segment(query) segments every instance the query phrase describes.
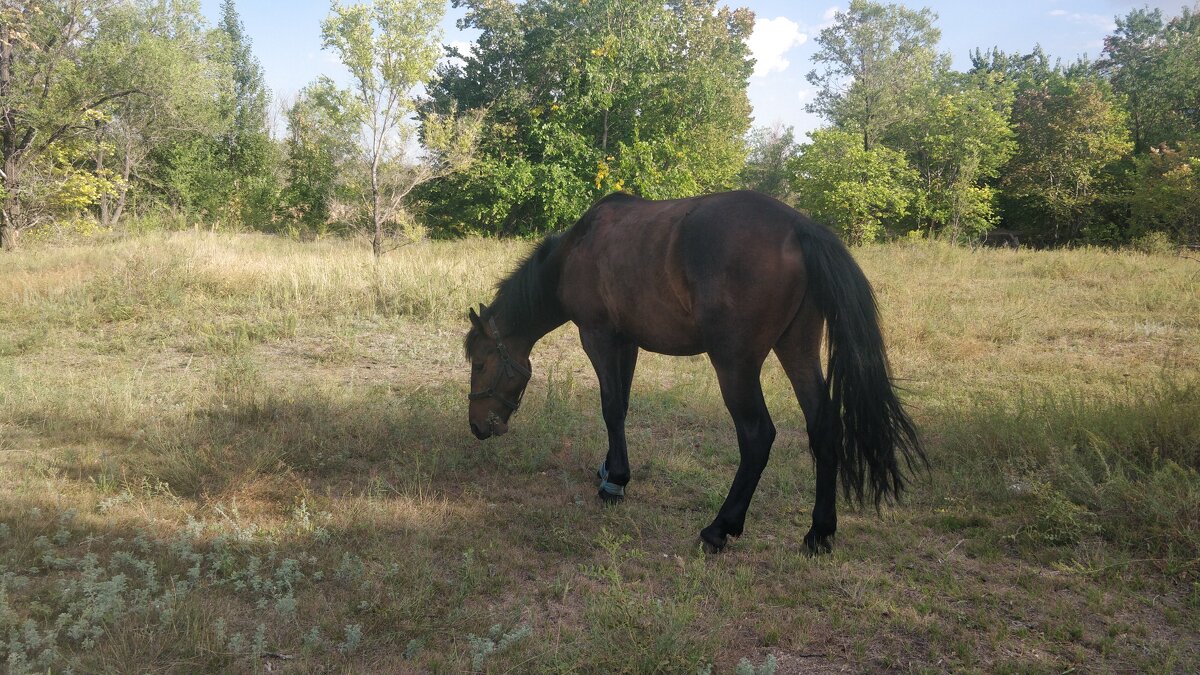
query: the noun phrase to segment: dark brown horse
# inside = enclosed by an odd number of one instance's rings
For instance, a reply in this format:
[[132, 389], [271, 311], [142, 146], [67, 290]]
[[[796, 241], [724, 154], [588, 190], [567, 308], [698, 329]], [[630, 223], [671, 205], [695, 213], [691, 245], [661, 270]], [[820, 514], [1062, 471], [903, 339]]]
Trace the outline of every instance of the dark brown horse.
[[[732, 192], [680, 200], [652, 201], [615, 193], [595, 204], [568, 232], [546, 238], [499, 287], [492, 305], [469, 312], [472, 325], [464, 344], [472, 366], [469, 418], [472, 431], [480, 439], [505, 433], [531, 375], [529, 356], [537, 340], [568, 320], [578, 325], [582, 344], [597, 373], [610, 447], [599, 472], [602, 499], [620, 500], [631, 477], [623, 426], [639, 348], [675, 356], [708, 353], [737, 433], [741, 461], [727, 497], [713, 522], [699, 533], [708, 550], [721, 550], [729, 536], [741, 536], [750, 501], [765, 467], [776, 432], [763, 398], [759, 372], [773, 349], [790, 380], [803, 411], [816, 468], [816, 499], [806, 545], [813, 552], [830, 551], [836, 527], [836, 485], [839, 474], [845, 495], [862, 501], [865, 483], [877, 507], [886, 495], [899, 496], [905, 482], [897, 458], [925, 460], [913, 426], [893, 390], [872, 288], [846, 248], [832, 232], [779, 201], [754, 192]], [[828, 325], [828, 377], [822, 371], [820, 346]]]

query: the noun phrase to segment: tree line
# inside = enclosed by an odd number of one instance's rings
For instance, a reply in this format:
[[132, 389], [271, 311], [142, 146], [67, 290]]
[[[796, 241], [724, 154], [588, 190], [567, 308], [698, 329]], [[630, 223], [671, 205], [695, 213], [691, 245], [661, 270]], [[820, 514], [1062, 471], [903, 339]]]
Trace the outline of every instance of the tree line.
[[940, 35], [932, 12], [856, 0], [817, 36], [816, 68], [807, 77], [818, 91], [807, 108], [829, 121], [805, 143], [797, 143], [790, 129], [758, 130], [751, 138], [751, 156], [742, 175], [745, 183], [802, 206], [821, 219], [837, 225], [851, 242], [868, 242], [886, 236], [928, 236], [956, 241], [977, 240], [998, 225], [1043, 246], [1077, 243], [1120, 244], [1156, 233], [1159, 241], [1200, 244], [1200, 14], [1185, 7], [1170, 20], [1158, 9], [1138, 8], [1119, 18], [1097, 61], [1053, 62], [1039, 46], [1027, 53], [975, 49], [967, 72], [953, 71], [948, 55], [936, 51]]
[[1098, 59], [1054, 63], [1039, 47], [1025, 54], [976, 49], [967, 72], [953, 70], [931, 10], [855, 0], [816, 39], [810, 110], [828, 122], [802, 143], [789, 128], [753, 128], [747, 86], [753, 66], [746, 40], [753, 30], [754, 14], [706, 0], [525, 0], [452, 0], [467, 11], [460, 24], [480, 34], [468, 51], [444, 46], [438, 29], [445, 7], [441, 0], [377, 0], [364, 4], [333, 4], [321, 28], [324, 47], [338, 56], [350, 75], [347, 86], [322, 76], [285, 102], [272, 97], [232, 0], [224, 0], [216, 26], [203, 19], [197, 0], [13, 0], [0, 8], [0, 150], [3, 154], [1, 244], [13, 249], [21, 232], [46, 228], [89, 230], [199, 223], [301, 235], [366, 232], [376, 253], [425, 235], [535, 235], [567, 227], [596, 199], [616, 189], [658, 199], [741, 187], [771, 193], [839, 229], [852, 244], [905, 236], [973, 242], [999, 226], [1045, 246], [1078, 243], [1120, 244], [1149, 235], [1181, 244], [1200, 243], [1200, 14], [1185, 7], [1174, 18], [1144, 7], [1119, 18]]

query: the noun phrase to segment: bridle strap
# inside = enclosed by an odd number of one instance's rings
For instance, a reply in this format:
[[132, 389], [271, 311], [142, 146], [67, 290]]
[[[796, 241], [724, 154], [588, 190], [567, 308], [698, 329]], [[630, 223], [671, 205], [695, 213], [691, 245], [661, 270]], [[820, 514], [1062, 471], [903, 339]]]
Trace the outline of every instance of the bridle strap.
[[479, 392], [472, 392], [468, 394], [469, 400], [479, 400], [489, 398], [493, 398], [514, 412], [518, 410], [524, 394], [523, 388], [515, 401], [512, 401], [500, 394], [497, 389], [502, 377], [512, 377], [519, 375], [530, 378], [532, 374], [530, 370], [513, 360], [501, 338], [493, 317], [488, 319], [488, 326], [496, 343], [496, 350], [501, 361], [501, 369], [497, 371], [496, 375], [488, 388]]

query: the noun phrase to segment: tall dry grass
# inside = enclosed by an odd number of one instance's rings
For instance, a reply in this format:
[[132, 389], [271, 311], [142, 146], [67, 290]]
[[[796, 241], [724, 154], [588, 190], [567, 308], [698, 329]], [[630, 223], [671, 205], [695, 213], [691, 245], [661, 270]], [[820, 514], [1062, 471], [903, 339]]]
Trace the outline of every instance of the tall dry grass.
[[[489, 300], [494, 283], [528, 250], [529, 243], [481, 240], [418, 243], [375, 261], [360, 243], [337, 240], [302, 243], [260, 234], [152, 234], [25, 252], [0, 259], [0, 649], [11, 670], [99, 671], [173, 663], [188, 671], [257, 670], [288, 664], [263, 653], [286, 653], [300, 669], [376, 670], [404, 660], [417, 670], [561, 670], [733, 667], [739, 660], [800, 653], [837, 651], [817, 665], [860, 669], [1173, 669], [1195, 664], [1200, 577], [1200, 265], [1185, 258], [1096, 250], [1011, 252], [920, 244], [878, 246], [855, 251], [877, 291], [895, 372], [935, 463], [907, 502], [883, 518], [847, 511], [835, 556], [810, 562], [798, 553], [813, 489], [801, 415], [783, 373], [772, 360], [764, 374], [765, 395], [781, 432], [744, 541], [715, 562], [694, 556], [691, 536], [723, 498], [738, 452], [711, 368], [704, 358], [641, 357], [628, 422], [636, 482], [621, 509], [594, 510], [590, 475], [605, 446], [594, 377], [569, 327], [552, 333], [534, 352], [535, 379], [512, 434], [483, 446], [465, 434], [466, 371], [460, 350], [466, 307]], [[604, 651], [615, 639], [629, 642], [622, 654]]]

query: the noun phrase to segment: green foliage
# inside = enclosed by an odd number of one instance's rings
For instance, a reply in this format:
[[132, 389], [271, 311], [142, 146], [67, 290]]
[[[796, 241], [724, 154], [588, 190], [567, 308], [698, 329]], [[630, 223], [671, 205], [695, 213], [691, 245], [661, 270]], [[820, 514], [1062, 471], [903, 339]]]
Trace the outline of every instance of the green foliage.
[[354, 111], [356, 103], [350, 93], [341, 89], [329, 78], [320, 78], [317, 82], [305, 87], [287, 113], [289, 135], [286, 140], [286, 186], [281, 201], [291, 221], [300, 223], [322, 235], [338, 224], [332, 218], [336, 202], [354, 199], [355, 178], [361, 178], [355, 159], [358, 118]]
[[455, 109], [484, 111], [478, 161], [466, 172], [431, 184], [421, 193], [437, 226], [446, 231], [481, 231], [505, 234], [532, 234], [560, 228], [574, 221], [594, 199], [612, 190], [623, 190], [654, 198], [678, 197], [718, 189], [731, 183], [744, 158], [743, 135], [749, 126], [749, 106], [745, 91], [751, 68], [744, 39], [749, 36], [753, 20], [746, 10], [731, 11], [710, 0], [692, 0], [676, 3], [545, 0], [511, 4], [468, 0], [464, 26], [482, 31], [472, 52], [445, 64], [430, 91], [428, 110], [443, 114]]
[[[341, 95], [341, 115], [362, 130], [360, 156], [364, 158], [365, 182], [361, 190], [368, 196], [365, 216], [357, 214], [364, 209], [348, 207], [348, 220], [367, 222], [372, 230], [372, 247], [376, 259], [383, 254], [385, 228], [390, 225], [400, 225], [405, 239], [412, 241], [422, 230], [414, 224], [407, 207], [407, 196], [415, 187], [444, 171], [456, 170], [470, 158], [476, 130], [451, 119], [428, 136], [441, 145], [439, 158], [413, 161], [406, 156], [406, 147], [417, 131], [406, 119], [416, 110], [413, 89], [430, 78], [437, 59], [441, 31], [437, 28], [445, 7], [435, 0], [376, 0], [372, 3], [345, 6], [335, 2], [322, 26], [323, 46], [336, 52], [353, 77], [354, 87]], [[456, 131], [465, 134], [468, 140], [459, 143], [448, 138]], [[447, 163], [446, 157], [454, 157], [455, 164]]]
[[1105, 39], [1103, 57], [1096, 65], [1111, 84], [1115, 92], [1124, 97], [1136, 154], [1165, 142], [1175, 142], [1200, 136], [1200, 115], [1194, 112], [1200, 86], [1200, 16], [1185, 6], [1179, 16], [1165, 23], [1160, 9], [1136, 8], [1124, 17], [1118, 17], [1116, 31]]
[[722, 8], [716, 0], [587, 0], [455, 0], [466, 12], [462, 26], [480, 33], [469, 51], [450, 50], [422, 100], [415, 97], [438, 63], [443, 4], [434, 0], [392, 0], [334, 6], [322, 27], [324, 44], [342, 59], [355, 85], [341, 91], [325, 77], [306, 88], [287, 112], [288, 133], [278, 142], [267, 131], [270, 93], [233, 0], [222, 0], [215, 26], [204, 21], [198, 0], [19, 0], [0, 5], [0, 160], [0, 245], [12, 249], [20, 232], [42, 226], [46, 241], [63, 233], [93, 233], [125, 223], [205, 221], [207, 225], [324, 233], [374, 229], [374, 251], [382, 254], [384, 232], [401, 244], [424, 236], [429, 225], [441, 236], [477, 233], [532, 235], [563, 228], [604, 193], [625, 191], [651, 198], [672, 198], [742, 186], [795, 202], [799, 168], [837, 193], [808, 190], [801, 204], [840, 226], [856, 242], [875, 239], [886, 230], [967, 242], [1000, 223], [1033, 244], [1128, 244], [1156, 231], [1179, 244], [1199, 241], [1195, 147], [1200, 143], [1200, 13], [1185, 7], [1172, 17], [1157, 9], [1137, 7], [1118, 19], [1098, 61], [1054, 62], [1040, 47], [1024, 55], [975, 50], [969, 74], [951, 72], [933, 11], [867, 0], [855, 0], [819, 33], [809, 81], [818, 89], [808, 111], [823, 115], [834, 131], [858, 138], [859, 176], [837, 168], [826, 146], [853, 149], [829, 135], [807, 146], [803, 162], [790, 130], [749, 130], [750, 11]]
[[[32, 191], [31, 198], [41, 204], [51, 215], [61, 218], [69, 218], [77, 215], [100, 200], [102, 196], [114, 193], [120, 180], [107, 171], [93, 171], [86, 167], [86, 158], [92, 149], [83, 138], [71, 138], [53, 145], [35, 162], [32, 174], [41, 180], [27, 185]], [[100, 119], [100, 114], [94, 111], [90, 116]]]
[[920, 113], [915, 119], [896, 125], [889, 135], [889, 143], [906, 153], [919, 178], [912, 216], [920, 228], [932, 235], [943, 235], [952, 241], [977, 238], [995, 225], [997, 217], [992, 207], [996, 190], [990, 183], [1015, 151], [1015, 142], [1008, 122], [1013, 96], [1013, 87], [994, 74], [964, 75], [943, 71], [926, 85], [915, 106]]
[[494, 624], [489, 630], [487, 636], [479, 637], [472, 634], [467, 636], [467, 641], [471, 649], [471, 664], [473, 672], [482, 672], [485, 662], [488, 657], [508, 650], [511, 646], [530, 635], [532, 631], [528, 624], [524, 623], [505, 633], [500, 624]]
[[1160, 231], [1152, 231], [1146, 233], [1131, 240], [1129, 247], [1137, 251], [1150, 255], [1170, 255], [1176, 253], [1178, 247], [1171, 239], [1168, 235]]
[[1031, 86], [1017, 93], [1013, 109], [1013, 124], [1019, 148], [1005, 169], [1003, 184], [1010, 198], [1023, 201], [1045, 214], [1046, 223], [1040, 235], [1051, 242], [1066, 242], [1075, 239], [1090, 221], [1105, 184], [1105, 168], [1125, 156], [1132, 148], [1124, 112], [1119, 106], [1107, 84], [1090, 77], [1073, 77], [1065, 73], [1054, 72], [1044, 84]]
[[1130, 226], [1134, 234], [1159, 233], [1168, 241], [1174, 240], [1183, 243], [1200, 243], [1200, 160], [1199, 145], [1181, 143], [1175, 150], [1164, 144], [1137, 158], [1130, 182]]
[[907, 213], [913, 198], [911, 187], [917, 180], [916, 174], [907, 164], [903, 154], [881, 145], [865, 151], [858, 135], [850, 132], [827, 129], [812, 133], [812, 142], [801, 146], [799, 154], [790, 164], [793, 175], [792, 189], [796, 192], [799, 207], [810, 212], [813, 217], [838, 228], [851, 245], [859, 245], [875, 241], [889, 228], [894, 229]]
[[936, 66], [945, 62], [947, 58], [938, 56], [934, 49], [941, 33], [933, 24], [937, 17], [930, 9], [913, 10], [894, 4], [885, 5], [867, 0], [852, 0], [847, 10], [837, 12], [833, 25], [822, 30], [816, 40], [819, 48], [812, 58], [815, 64], [824, 65], [824, 70], [812, 70], [806, 78], [818, 88], [814, 101], [806, 106], [807, 111], [824, 115], [838, 128], [854, 132], [865, 149], [870, 150], [892, 126], [913, 116], [917, 90], [929, 79]]
[[105, 118], [97, 121], [97, 138], [91, 159], [97, 173], [116, 176], [114, 193], [100, 197], [97, 218], [107, 228], [120, 222], [129, 205], [146, 201], [156, 206], [162, 201], [162, 175], [150, 160], [156, 151], [220, 125], [215, 103], [226, 69], [210, 57], [212, 51], [198, 3], [149, 0], [137, 3], [119, 4], [101, 16], [95, 44], [87, 68], [98, 81], [121, 81], [136, 89], [138, 93], [105, 103]]
[[[1013, 88], [996, 75], [965, 76], [948, 71], [948, 59], [934, 51], [941, 33], [932, 25], [936, 17], [927, 9], [916, 11], [899, 6], [856, 1], [820, 34], [815, 62], [825, 69], [812, 71], [807, 78], [821, 89], [808, 111], [824, 114], [838, 130], [855, 135], [862, 149], [887, 151], [875, 156], [855, 152], [854, 157], [872, 167], [872, 177], [840, 182], [835, 195], [808, 194], [805, 204], [824, 199], [829, 206], [819, 207], [829, 221], [862, 222], [847, 233], [853, 242], [869, 241], [878, 236], [880, 219], [896, 220], [908, 213], [909, 228], [956, 240], [976, 237], [993, 226], [997, 220], [992, 208], [995, 190], [989, 183], [1014, 150], [1008, 119]], [[807, 170], [816, 175], [830, 172], [835, 156], [830, 155], [819, 172], [810, 162]], [[901, 152], [905, 160], [898, 163], [892, 153]], [[843, 141], [846, 152], [854, 151]]]
[[777, 660], [773, 654], [768, 654], [761, 666], [755, 667], [751, 661], [747, 658], [740, 659], [735, 669], [735, 675], [775, 675], [777, 667]]
[[225, 192], [230, 204], [229, 212], [234, 223], [250, 225], [259, 228], [268, 228], [277, 204], [278, 184], [274, 169], [277, 164], [277, 149], [268, 132], [266, 115], [269, 95], [263, 80], [262, 68], [252, 53], [250, 39], [246, 36], [233, 0], [222, 0], [222, 16], [216, 35], [218, 42], [217, 62], [227, 65], [230, 78], [226, 84], [227, 88], [217, 101], [217, 107], [223, 130], [216, 140], [218, 146], [213, 152], [225, 162], [232, 181]]
[[79, 208], [94, 202], [107, 191], [108, 176], [96, 171], [93, 177], [82, 175], [90, 170], [81, 166], [64, 167], [64, 157], [73, 163], [82, 141], [103, 117], [102, 105], [136, 94], [126, 78], [97, 78], [91, 66], [96, 57], [99, 18], [111, 9], [110, 4], [92, 0], [73, 2], [34, 2], [5, 3], [0, 9], [0, 119], [4, 120], [0, 135], [0, 148], [4, 201], [0, 217], [0, 245], [7, 249], [15, 247], [18, 232], [52, 221], [56, 216], [55, 207]]
[[156, 76], [155, 86], [164, 91], [169, 117], [154, 109], [136, 113], [152, 116], [126, 132], [132, 151], [147, 154], [154, 165], [147, 182], [162, 201], [194, 218], [207, 220], [211, 226], [250, 226], [269, 230], [273, 226], [280, 188], [276, 170], [280, 152], [267, 131], [266, 111], [269, 98], [262, 74], [232, 0], [222, 2], [222, 17], [216, 29], [205, 32], [196, 7], [195, 16], [182, 28], [168, 22], [164, 30], [169, 42], [184, 52], [174, 61], [160, 59], [161, 73]]
[[798, 148], [792, 127], [760, 127], [752, 130], [748, 139], [748, 154], [746, 162], [738, 177], [738, 183], [742, 188], [754, 190], [773, 196], [785, 202], [791, 202], [793, 195], [788, 168], [788, 163], [796, 153]]
[[229, 150], [231, 164], [236, 175], [252, 175], [262, 169], [261, 145], [266, 133], [265, 125], [269, 93], [265, 87], [261, 65], [253, 55], [250, 40], [245, 32], [233, 0], [222, 0], [220, 20], [216, 37], [219, 41], [220, 61], [228, 66], [230, 74], [229, 89], [223, 92], [219, 102], [220, 114], [228, 123], [223, 139]]
[[240, 213], [231, 199], [230, 188], [234, 179], [225, 155], [218, 144], [210, 138], [192, 136], [156, 150], [154, 154], [158, 166], [157, 170], [164, 182], [164, 196], [167, 202], [178, 206], [192, 217], [203, 219], [214, 227], [224, 224], [236, 223]]

